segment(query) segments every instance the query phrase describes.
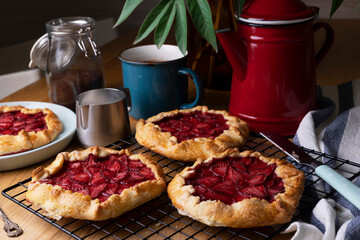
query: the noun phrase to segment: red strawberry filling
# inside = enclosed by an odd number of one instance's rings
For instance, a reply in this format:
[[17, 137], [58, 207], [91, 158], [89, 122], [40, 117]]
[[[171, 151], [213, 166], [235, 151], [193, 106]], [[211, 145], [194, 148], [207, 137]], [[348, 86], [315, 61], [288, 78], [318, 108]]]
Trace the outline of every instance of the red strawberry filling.
[[0, 113], [0, 135], [17, 135], [20, 131], [24, 129], [28, 132], [36, 132], [41, 131], [47, 129], [47, 125], [45, 121], [45, 116], [47, 115], [42, 112], [39, 112], [35, 114], [25, 114], [18, 111], [11, 112], [6, 112]]
[[94, 199], [98, 198], [102, 202], [106, 201], [112, 194], [120, 194], [125, 189], [136, 185], [148, 180], [156, 180], [154, 173], [145, 164], [138, 160], [130, 160], [127, 155], [117, 155], [113, 154], [106, 157], [100, 157], [90, 154], [85, 161], [77, 161], [73, 162], [65, 161], [63, 167], [59, 172], [40, 181], [40, 182], [54, 185], [58, 185], [67, 190], [71, 190], [74, 192], [79, 192], [85, 195], [90, 195]]
[[226, 123], [227, 120], [220, 114], [209, 113], [205, 113], [201, 111], [196, 111], [189, 113], [180, 113], [174, 116], [164, 118], [154, 123], [160, 127], [163, 132], [170, 132], [172, 136], [175, 136], [178, 140], [179, 143], [183, 141], [200, 137], [209, 137], [214, 139], [221, 134], [225, 130], [229, 129], [229, 127]]
[[185, 179], [185, 184], [194, 186], [195, 192], [193, 195], [200, 197], [201, 201], [212, 200], [219, 200], [229, 205], [240, 201], [254, 197], [267, 200], [269, 203], [273, 202], [276, 195], [285, 191], [284, 185], [282, 179], [275, 174], [276, 164], [268, 164], [255, 157], [227, 157], [223, 159], [215, 159], [211, 162], [203, 163], [196, 166], [194, 172]]

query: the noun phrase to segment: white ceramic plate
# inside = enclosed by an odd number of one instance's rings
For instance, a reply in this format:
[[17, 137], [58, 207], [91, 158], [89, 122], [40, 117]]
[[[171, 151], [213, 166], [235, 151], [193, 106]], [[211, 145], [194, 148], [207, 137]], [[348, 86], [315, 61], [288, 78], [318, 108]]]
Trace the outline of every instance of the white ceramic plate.
[[27, 151], [15, 154], [3, 156], [0, 156], [0, 171], [6, 171], [20, 168], [32, 165], [45, 160], [55, 155], [63, 150], [69, 144], [73, 137], [75, 133], [76, 129], [76, 116], [74, 112], [67, 108], [60, 105], [50, 103], [42, 102], [32, 102], [26, 101], [22, 102], [21, 101], [17, 102], [10, 102], [0, 103], [1, 106], [6, 105], [10, 106], [19, 105], [30, 109], [35, 108], [47, 108], [51, 110], [58, 116], [61, 121], [63, 125], [63, 129], [61, 133], [50, 143], [41, 147]]

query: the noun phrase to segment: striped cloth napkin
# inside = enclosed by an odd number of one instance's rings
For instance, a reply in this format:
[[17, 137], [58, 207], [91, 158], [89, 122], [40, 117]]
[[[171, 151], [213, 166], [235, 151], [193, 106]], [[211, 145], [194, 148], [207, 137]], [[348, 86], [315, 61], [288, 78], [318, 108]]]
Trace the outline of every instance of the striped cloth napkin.
[[[360, 164], [360, 79], [337, 86], [322, 86], [319, 89], [319, 110], [309, 112], [303, 119], [293, 140], [298, 145], [334, 156]], [[287, 233], [297, 231], [292, 239], [297, 240], [309, 239], [316, 240], [351, 240], [360, 239], [360, 210], [358, 209], [338, 193], [335, 193], [331, 199], [321, 199], [314, 208], [310, 217], [310, 224], [300, 221], [292, 223], [284, 232]], [[348, 165], [339, 167], [342, 173], [345, 177], [350, 173], [352, 175], [360, 169]], [[331, 187], [322, 181], [320, 181], [317, 187], [323, 191], [327, 192], [331, 191]], [[360, 186], [360, 176], [355, 179], [355, 183]], [[329, 159], [323, 159], [324, 162]]]

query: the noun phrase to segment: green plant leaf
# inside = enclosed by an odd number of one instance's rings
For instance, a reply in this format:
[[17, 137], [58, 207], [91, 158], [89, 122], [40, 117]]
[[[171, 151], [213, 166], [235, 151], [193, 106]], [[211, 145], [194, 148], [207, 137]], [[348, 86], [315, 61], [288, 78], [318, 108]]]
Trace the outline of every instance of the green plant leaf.
[[343, 0], [332, 0], [332, 4], [331, 8], [330, 17], [332, 17], [335, 12], [338, 8], [343, 2]]
[[155, 28], [158, 24], [160, 20], [167, 11], [170, 6], [171, 2], [170, 1], [172, 0], [161, 0], [161, 2], [153, 8], [150, 12], [146, 17], [140, 28], [135, 40], [134, 43], [135, 44], [141, 41], [149, 35]]
[[115, 27], [119, 25], [125, 20], [129, 17], [129, 16], [135, 9], [143, 0], [126, 0], [126, 1], [123, 8], [121, 13], [117, 21], [114, 26]]
[[158, 48], [162, 48], [161, 47], [165, 41], [168, 35], [172, 25], [174, 21], [176, 11], [176, 7], [173, 1], [172, 3], [172, 7], [169, 7], [167, 11], [162, 17], [159, 22], [157, 28], [156, 26], [154, 37], [154, 41]]
[[175, 7], [176, 5], [176, 10], [175, 29], [175, 36], [177, 44], [179, 48], [183, 55], [187, 54], [186, 53], [187, 47], [187, 23], [186, 8], [183, 0], [176, 0]]
[[213, 24], [211, 10], [207, 0], [189, 0], [187, 1], [188, 5], [188, 10], [192, 19], [193, 22], [196, 29], [202, 37], [204, 37], [211, 45], [215, 50], [217, 53], [217, 44], [216, 37]]
[[245, 0], [235, 0], [235, 10], [237, 14], [237, 17], [240, 17], [241, 14], [245, 3]]

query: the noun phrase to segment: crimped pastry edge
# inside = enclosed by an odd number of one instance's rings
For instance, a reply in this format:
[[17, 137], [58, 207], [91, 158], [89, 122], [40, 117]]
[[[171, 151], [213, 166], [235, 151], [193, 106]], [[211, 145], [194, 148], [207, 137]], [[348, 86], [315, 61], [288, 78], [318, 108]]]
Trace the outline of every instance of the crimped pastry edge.
[[29, 109], [19, 105], [14, 106], [0, 106], [0, 112], [7, 112], [20, 111], [25, 114], [35, 114], [42, 111], [46, 115], [44, 119], [47, 125], [47, 129], [40, 131], [36, 132], [29, 132], [22, 130], [16, 135], [0, 135], [0, 156], [29, 150], [34, 149], [47, 144], [53, 141], [58, 134], [63, 130], [63, 126], [60, 120], [56, 114], [47, 108], [42, 109], [38, 108], [34, 109]]
[[[242, 146], [246, 141], [249, 135], [249, 129], [247, 123], [240, 119], [231, 115], [227, 112], [223, 110], [209, 110], [207, 106], [198, 106], [190, 109], [175, 110], [167, 112], [163, 112], [146, 120], [141, 119], [137, 122], [136, 129], [136, 138], [138, 143], [166, 157], [176, 160], [188, 162], [193, 162], [199, 159], [205, 160], [210, 156], [224, 151], [230, 148], [236, 148]], [[159, 126], [152, 123], [167, 117], [175, 115], [179, 113], [189, 113], [194, 111], [199, 111], [220, 114], [228, 121], [225, 123], [229, 125], [229, 129], [224, 131], [223, 133], [214, 139], [208, 138], [197, 138], [184, 141], [178, 143], [177, 138], [173, 136], [168, 132], [162, 132]]]
[[[68, 217], [78, 219], [84, 219], [88, 220], [99, 221], [117, 217], [126, 212], [137, 207], [150, 200], [158, 196], [166, 189], [165, 176], [160, 166], [148, 156], [144, 154], [133, 154], [127, 149], [119, 151], [111, 149], [95, 146], [82, 151], [65, 152], [59, 153], [54, 161], [47, 168], [39, 167], [33, 171], [33, 176], [26, 194], [26, 199], [34, 205], [43, 209], [46, 211], [45, 215], [58, 220], [62, 217]], [[91, 153], [97, 156], [104, 157], [110, 154], [127, 154], [131, 160], [138, 159], [151, 169], [157, 180], [146, 181], [127, 189], [124, 189], [120, 195], [116, 194], [112, 195], [105, 202], [100, 202], [99, 199], [92, 199], [90, 196], [64, 189], [57, 185], [45, 184], [38, 181], [61, 170], [64, 161], [72, 161], [83, 160]]]
[[274, 201], [270, 203], [265, 200], [261, 200], [258, 198], [245, 199], [239, 202], [229, 205], [225, 204], [218, 200], [214, 200], [200, 201], [200, 197], [191, 194], [195, 191], [193, 186], [185, 185], [185, 179], [193, 170], [195, 166], [204, 161], [197, 161], [193, 166], [185, 168], [181, 173], [177, 174], [169, 184], [167, 190], [169, 196], [173, 204], [178, 210], [180, 214], [188, 216], [210, 226], [218, 226], [238, 228], [245, 228], [265, 226], [284, 223], [290, 221], [297, 207], [303, 191], [305, 178], [303, 172], [295, 168], [293, 165], [282, 159], [265, 157], [258, 152], [246, 151], [240, 152], [236, 149], [230, 149], [222, 153], [208, 158], [205, 162], [211, 161], [214, 157], [218, 158], [222, 158], [226, 156], [240, 156], [244, 157], [249, 156], [256, 157], [266, 163], [270, 164], [275, 163], [277, 166], [275, 172], [283, 181], [285, 189], [284, 193], [277, 194]]

